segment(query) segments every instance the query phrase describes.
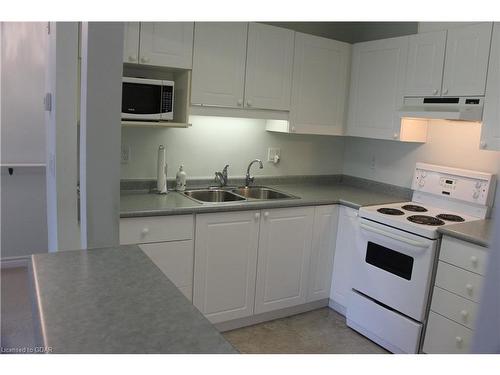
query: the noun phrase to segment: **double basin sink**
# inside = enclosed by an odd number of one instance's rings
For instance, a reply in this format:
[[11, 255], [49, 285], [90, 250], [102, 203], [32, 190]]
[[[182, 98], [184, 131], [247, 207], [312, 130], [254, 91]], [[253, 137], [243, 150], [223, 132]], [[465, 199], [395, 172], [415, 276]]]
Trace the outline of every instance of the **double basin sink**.
[[207, 189], [191, 190], [183, 192], [184, 195], [196, 201], [203, 203], [214, 203], [235, 202], [249, 200], [265, 200], [288, 199], [297, 199], [298, 197], [266, 187], [254, 186], [256, 187], [243, 187], [222, 189], [220, 188], [211, 188]]

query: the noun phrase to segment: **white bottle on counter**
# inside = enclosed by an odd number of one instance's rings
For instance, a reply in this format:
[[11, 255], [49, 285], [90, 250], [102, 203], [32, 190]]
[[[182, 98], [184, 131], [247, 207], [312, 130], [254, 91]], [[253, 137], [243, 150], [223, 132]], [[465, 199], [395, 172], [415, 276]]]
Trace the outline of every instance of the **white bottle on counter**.
[[183, 165], [181, 165], [176, 175], [176, 190], [179, 191], [185, 191], [186, 185], [186, 180], [187, 176], [186, 173], [183, 168]]

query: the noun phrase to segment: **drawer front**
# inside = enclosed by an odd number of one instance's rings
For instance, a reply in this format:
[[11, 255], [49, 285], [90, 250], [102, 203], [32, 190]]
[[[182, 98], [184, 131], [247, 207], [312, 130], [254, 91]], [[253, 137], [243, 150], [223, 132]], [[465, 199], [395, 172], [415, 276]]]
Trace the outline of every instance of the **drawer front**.
[[478, 306], [478, 304], [449, 292], [438, 287], [435, 287], [432, 299], [431, 310], [471, 329], [474, 329]]
[[137, 218], [124, 218], [120, 219], [120, 244], [132, 244], [182, 240], [193, 239], [193, 215], [176, 215], [172, 216], [145, 217]]
[[429, 315], [423, 349], [423, 353], [434, 354], [467, 354], [469, 351], [473, 334], [473, 331], [438, 314], [431, 311]]
[[466, 298], [475, 302], [479, 302], [482, 287], [483, 277], [479, 275], [462, 269], [444, 262], [440, 261], [438, 263], [438, 269], [436, 277], [435, 285], [441, 288]]
[[441, 245], [440, 255], [439, 258], [446, 262], [479, 274], [484, 275], [486, 271], [486, 267], [488, 252], [487, 248], [473, 244], [448, 236], [444, 236]]
[[178, 287], [192, 286], [193, 282], [194, 252], [194, 240], [188, 240], [186, 241], [178, 241], [149, 244], [141, 244], [140, 247], [151, 259], [164, 274]]

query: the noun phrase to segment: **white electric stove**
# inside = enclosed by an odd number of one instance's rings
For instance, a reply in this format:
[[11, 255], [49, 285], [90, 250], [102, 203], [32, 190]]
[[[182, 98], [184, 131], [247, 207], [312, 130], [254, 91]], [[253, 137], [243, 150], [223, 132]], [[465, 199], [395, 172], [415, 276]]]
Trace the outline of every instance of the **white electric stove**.
[[358, 331], [392, 352], [399, 353], [419, 353], [421, 335], [428, 311], [430, 288], [438, 254], [440, 238], [438, 227], [487, 218], [491, 207], [496, 179], [493, 174], [421, 163], [417, 163], [412, 184], [413, 193], [412, 201], [382, 205], [363, 207], [359, 210], [359, 230], [353, 262], [353, 290], [347, 309], [347, 325]]

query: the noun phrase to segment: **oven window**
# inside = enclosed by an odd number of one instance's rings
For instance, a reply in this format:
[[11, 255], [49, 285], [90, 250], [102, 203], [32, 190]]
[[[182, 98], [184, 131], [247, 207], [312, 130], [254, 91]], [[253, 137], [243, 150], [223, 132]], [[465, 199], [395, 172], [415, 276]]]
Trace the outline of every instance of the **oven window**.
[[371, 242], [368, 242], [365, 261], [370, 264], [407, 280], [411, 280], [414, 259], [409, 256], [387, 248]]
[[141, 84], [124, 82], [122, 88], [122, 113], [139, 114], [159, 114], [161, 110], [161, 95], [162, 87], [157, 85]]

